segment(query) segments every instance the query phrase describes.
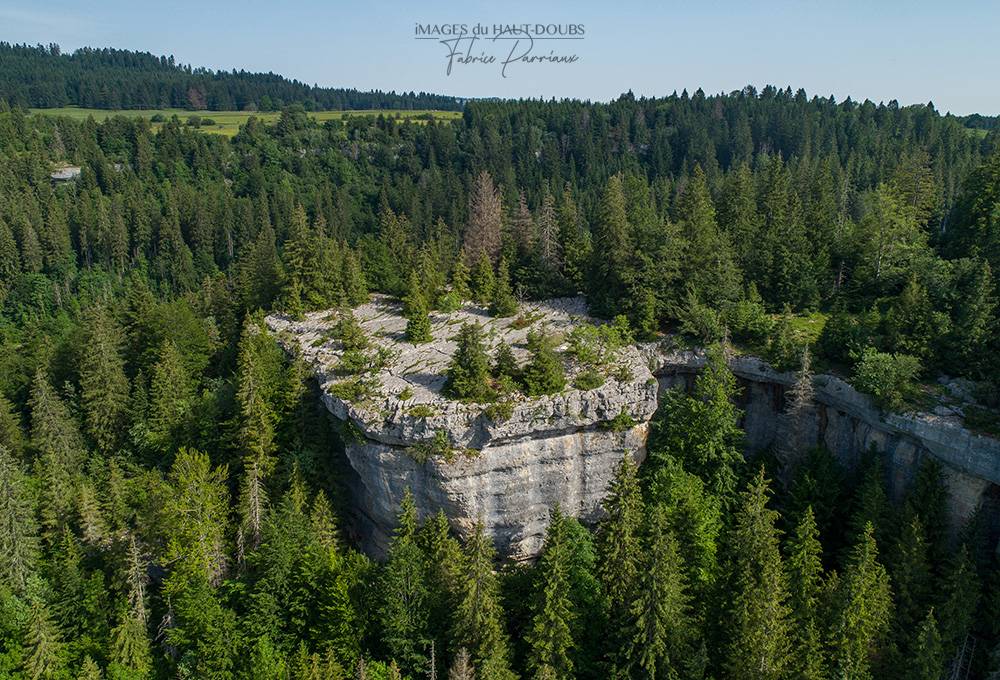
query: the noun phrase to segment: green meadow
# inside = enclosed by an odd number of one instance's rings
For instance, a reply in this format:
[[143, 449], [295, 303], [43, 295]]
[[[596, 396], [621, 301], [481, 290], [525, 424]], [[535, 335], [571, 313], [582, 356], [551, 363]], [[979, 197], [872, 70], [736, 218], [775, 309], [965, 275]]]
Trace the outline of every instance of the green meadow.
[[[218, 111], [192, 111], [181, 109], [150, 109], [112, 110], [71, 107], [44, 109], [30, 109], [30, 113], [38, 115], [63, 116], [78, 120], [84, 120], [90, 117], [99, 122], [114, 116], [151, 118], [158, 115], [166, 119], [176, 116], [184, 123], [194, 116], [202, 120], [211, 119], [212, 125], [201, 125], [198, 129], [206, 133], [219, 134], [230, 137], [237, 133], [241, 125], [253, 116], [264, 122], [273, 123], [280, 117], [280, 112]], [[309, 116], [319, 121], [336, 120], [351, 116], [372, 116], [383, 115], [401, 120], [410, 119], [418, 123], [422, 123], [431, 118], [435, 120], [451, 120], [459, 118], [462, 114], [458, 111], [418, 110], [352, 110], [348, 111], [326, 111], [308, 112]], [[154, 130], [163, 124], [154, 122]]]

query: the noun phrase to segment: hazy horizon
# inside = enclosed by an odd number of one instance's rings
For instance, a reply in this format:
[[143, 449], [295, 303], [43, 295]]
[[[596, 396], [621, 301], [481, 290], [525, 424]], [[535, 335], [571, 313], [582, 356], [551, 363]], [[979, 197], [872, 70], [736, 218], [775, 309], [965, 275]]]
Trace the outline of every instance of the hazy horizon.
[[[418, 6], [397, 3], [337, 8], [311, 0], [280, 8], [251, 0], [234, 13], [223, 8], [181, 0], [169, 12], [115, 0], [84, 12], [67, 0], [54, 0], [43, 8], [25, 2], [0, 0], [3, 40], [16, 43], [57, 43], [67, 53], [81, 47], [114, 47], [174, 56], [178, 62], [211, 69], [271, 72], [312, 85], [370, 90], [420, 91], [470, 98], [548, 98], [609, 101], [630, 90], [637, 96], [658, 97], [701, 88], [707, 95], [732, 92], [746, 86], [803, 89], [811, 96], [911, 105], [932, 102], [941, 113], [997, 115], [1000, 111], [1000, 52], [992, 47], [1000, 36], [1000, 6], [973, 2], [960, 8], [890, 2], [875, 8], [849, 1], [836, 7], [775, 2], [763, 8], [722, 1], [711, 6], [647, 6], [643, 2], [624, 3], [611, 9], [594, 3], [551, 2], [542, 7], [519, 0], [500, 8], [456, 8], [437, 0]], [[512, 64], [505, 79], [496, 65], [454, 64], [451, 75], [446, 75], [447, 49], [435, 39], [414, 40], [415, 27], [420, 24], [481, 23], [581, 24], [586, 29], [582, 40], [537, 42], [533, 54], [575, 54], [577, 63]], [[481, 40], [474, 55], [484, 46], [504, 54], [497, 44]]]

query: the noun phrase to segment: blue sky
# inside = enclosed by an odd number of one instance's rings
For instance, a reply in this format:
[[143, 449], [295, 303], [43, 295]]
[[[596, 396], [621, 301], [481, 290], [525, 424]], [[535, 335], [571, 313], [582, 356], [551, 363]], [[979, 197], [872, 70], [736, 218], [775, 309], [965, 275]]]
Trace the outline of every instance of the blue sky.
[[[1000, 3], [980, 1], [959, 3], [888, 0], [763, 2], [716, 0], [696, 2], [589, 2], [500, 0], [489, 3], [444, 1], [242, 0], [101, 1], [98, 6], [64, 0], [0, 0], [0, 39], [15, 42], [57, 42], [66, 50], [85, 45], [121, 47], [174, 55], [181, 62], [214, 67], [272, 71], [310, 83], [366, 89], [420, 90], [467, 96], [612, 98], [629, 89], [637, 94], [656, 95], [700, 87], [709, 93], [738, 89], [747, 84], [801, 87], [811, 94], [911, 103], [933, 101], [941, 112], [1000, 114]], [[583, 41], [536, 42], [533, 54], [576, 54], [580, 59], [574, 64], [511, 64], [504, 79], [498, 65], [458, 65], [446, 76], [446, 46], [414, 39], [415, 24], [582, 23], [587, 33]], [[481, 41], [479, 47], [502, 60], [508, 50]]]

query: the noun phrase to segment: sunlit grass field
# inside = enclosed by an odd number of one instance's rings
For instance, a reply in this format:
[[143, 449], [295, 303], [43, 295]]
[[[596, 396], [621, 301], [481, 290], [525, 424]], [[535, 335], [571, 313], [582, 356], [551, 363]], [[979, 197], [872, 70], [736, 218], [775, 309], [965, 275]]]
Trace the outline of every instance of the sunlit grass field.
[[[185, 124], [192, 116], [196, 116], [202, 120], [209, 119], [213, 120], [213, 125], [202, 125], [198, 129], [204, 132], [232, 137], [239, 131], [240, 126], [253, 116], [264, 122], [273, 123], [280, 117], [280, 112], [216, 111], [192, 111], [180, 109], [106, 110], [74, 107], [45, 109], [30, 109], [30, 113], [40, 115], [63, 116], [78, 120], [84, 120], [90, 117], [99, 122], [114, 116], [151, 118], [158, 115], [168, 119], [175, 115]], [[438, 120], [455, 120], [463, 114], [459, 111], [415, 110], [351, 110], [349, 111], [330, 111], [308, 112], [309, 116], [319, 121], [336, 120], [349, 116], [375, 116], [380, 115], [400, 119], [411, 119], [417, 123], [425, 122], [429, 117]], [[158, 129], [163, 123], [152, 123], [154, 129]]]

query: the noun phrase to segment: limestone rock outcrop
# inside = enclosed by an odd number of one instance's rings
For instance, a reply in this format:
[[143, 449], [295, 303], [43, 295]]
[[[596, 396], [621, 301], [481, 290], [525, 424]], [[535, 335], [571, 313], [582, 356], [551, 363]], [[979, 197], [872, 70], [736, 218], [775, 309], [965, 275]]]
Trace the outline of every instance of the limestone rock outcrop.
[[[516, 318], [496, 319], [472, 304], [454, 313], [432, 315], [432, 342], [415, 346], [407, 341], [400, 305], [388, 297], [377, 297], [352, 312], [375, 348], [384, 350], [383, 359], [366, 379], [370, 387], [362, 397], [346, 397], [340, 387], [351, 379], [338, 372], [344, 349], [332, 334], [338, 313], [314, 313], [299, 321], [273, 314], [266, 322], [284, 347], [306, 359], [317, 377], [327, 409], [346, 426], [344, 439], [356, 541], [370, 554], [380, 557], [388, 546], [402, 494], [409, 488], [422, 517], [443, 509], [457, 533], [467, 536], [481, 520], [504, 559], [531, 559], [540, 550], [550, 509], [558, 502], [565, 513], [588, 521], [596, 519], [615, 466], [627, 454], [642, 462], [649, 423], [663, 390], [678, 386], [690, 388], [705, 359], [703, 351], [673, 349], [669, 342], [626, 346], [616, 351], [601, 386], [586, 391], [569, 387], [554, 395], [531, 399], [518, 395], [510, 401], [508, 412], [499, 416], [486, 405], [453, 401], [442, 394], [447, 366], [456, 348], [454, 338], [463, 322], [480, 323], [491, 349], [504, 340], [523, 364], [527, 332], [535, 330], [565, 338], [579, 324], [590, 323], [583, 300], [574, 298], [524, 305]], [[823, 444], [849, 469], [872, 447], [888, 458], [892, 495], [901, 499], [925, 457], [941, 461], [951, 495], [952, 528], [957, 528], [978, 510], [1000, 530], [1000, 441], [969, 432], [954, 413], [885, 414], [869, 398], [835, 376], [817, 375], [814, 381], [814, 407], [799, 417], [796, 436], [807, 445]], [[732, 356], [728, 364], [742, 386], [739, 400], [749, 453], [779, 444], [788, 432], [784, 393], [794, 384], [795, 374], [775, 372], [766, 362], [751, 356]], [[581, 366], [567, 357], [569, 384]]]
[[[587, 520], [595, 518], [615, 467], [627, 453], [641, 462], [649, 421], [657, 406], [657, 384], [642, 353], [632, 345], [617, 350], [603, 385], [586, 391], [569, 386], [559, 393], [531, 399], [517, 394], [510, 402], [508, 412], [499, 417], [486, 405], [453, 401], [442, 394], [447, 366], [456, 348], [454, 338], [463, 322], [479, 323], [491, 348], [505, 340], [521, 363], [527, 359], [526, 336], [531, 329], [564, 338], [574, 327], [589, 321], [583, 301], [573, 298], [523, 305], [517, 318], [493, 318], [472, 304], [452, 314], [432, 314], [432, 342], [415, 346], [405, 339], [405, 322], [398, 303], [382, 296], [352, 312], [375, 348], [387, 349], [388, 360], [367, 378], [375, 387], [360, 400], [340, 396], [336, 386], [347, 379], [336, 369], [344, 354], [341, 344], [331, 336], [337, 313], [314, 313], [299, 321], [273, 314], [266, 322], [286, 349], [294, 349], [312, 366], [331, 414], [350, 426], [351, 436], [345, 437], [345, 452], [352, 471], [352, 507], [357, 520], [357, 536], [363, 549], [377, 556], [385, 552], [405, 488], [410, 488], [421, 516], [444, 509], [457, 533], [467, 536], [480, 520], [494, 538], [501, 556], [522, 560], [538, 554], [550, 510], [557, 502], [565, 513]], [[570, 383], [580, 367], [566, 360]]]
[[[956, 414], [920, 413], [885, 413], [875, 406], [870, 398], [834, 375], [817, 375], [814, 379], [814, 404], [801, 425], [804, 444], [826, 446], [847, 468], [854, 468], [864, 453], [873, 448], [887, 456], [890, 492], [897, 501], [902, 498], [925, 457], [932, 457], [942, 464], [950, 494], [951, 526], [956, 530], [979, 509], [992, 517], [992, 523], [1000, 528], [1000, 440], [970, 432]], [[728, 364], [742, 387], [738, 403], [743, 412], [741, 426], [746, 434], [746, 448], [750, 453], [778, 444], [789, 426], [785, 421], [785, 393], [795, 382], [795, 374], [777, 372], [758, 357], [733, 356]], [[705, 360], [704, 352], [667, 350], [651, 343], [642, 348], [663, 390], [677, 386], [689, 388]]]

